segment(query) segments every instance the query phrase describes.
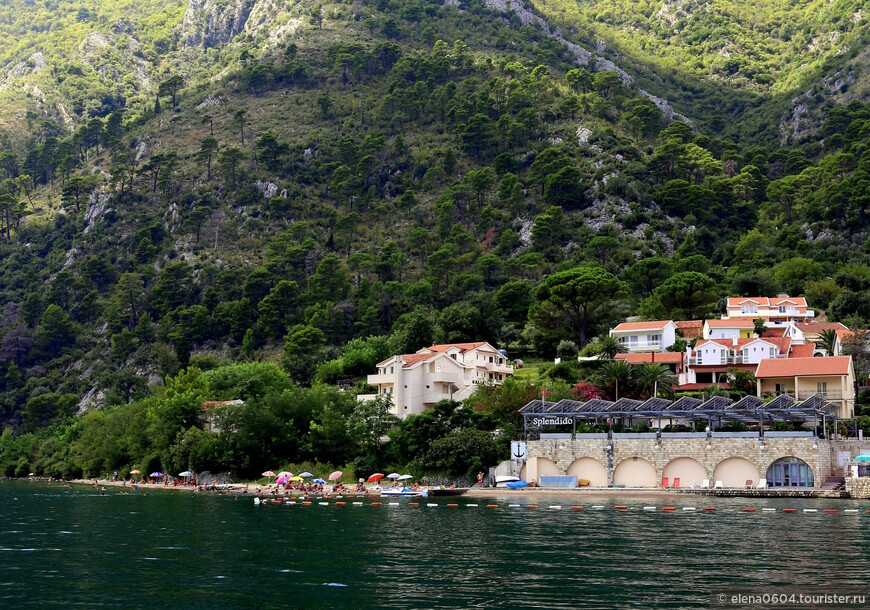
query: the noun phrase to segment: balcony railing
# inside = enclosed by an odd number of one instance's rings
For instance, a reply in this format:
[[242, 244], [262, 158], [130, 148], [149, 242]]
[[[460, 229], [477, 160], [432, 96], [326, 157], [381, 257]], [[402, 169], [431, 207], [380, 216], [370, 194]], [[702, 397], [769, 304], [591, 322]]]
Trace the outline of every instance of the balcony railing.
[[636, 349], [657, 348], [661, 348], [662, 344], [662, 340], [644, 341], [639, 341], [633, 342], [622, 340], [621, 339], [620, 343], [629, 350]]
[[827, 400], [841, 400], [853, 398], [854, 396], [848, 393], [845, 393], [840, 390], [829, 390], [825, 391], [811, 390], [800, 390], [796, 396], [794, 390], [782, 390], [784, 391], [768, 392], [764, 395], [779, 395], [784, 394], [792, 397], [799, 401], [804, 400], [816, 395], [820, 395]]
[[[753, 365], [758, 363], [752, 361], [749, 357], [745, 357], [741, 355], [734, 355], [726, 357], [725, 362], [720, 359], [712, 359], [704, 363], [701, 358], [695, 357], [689, 357], [689, 366], [717, 366], [741, 364]], [[774, 358], [787, 358], [787, 355], [778, 355]], [[761, 359], [769, 359], [769, 356]]]
[[395, 375], [387, 374], [373, 374], [367, 376], [367, 383], [370, 385], [391, 384], [395, 382]]

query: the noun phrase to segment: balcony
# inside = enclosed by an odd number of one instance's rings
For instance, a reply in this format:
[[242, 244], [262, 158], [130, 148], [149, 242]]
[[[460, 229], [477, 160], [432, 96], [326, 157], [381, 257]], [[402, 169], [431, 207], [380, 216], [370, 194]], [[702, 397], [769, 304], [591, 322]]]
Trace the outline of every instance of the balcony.
[[432, 382], [437, 383], [458, 384], [459, 381], [458, 376], [456, 373], [441, 371], [437, 371], [430, 374], [430, 378]]
[[766, 392], [765, 395], [778, 395], [785, 394], [794, 398], [799, 401], [802, 401], [816, 395], [820, 395], [826, 400], [838, 401], [841, 400], [850, 400], [854, 399], [854, 395], [850, 393], [845, 393], [840, 390], [829, 390], [822, 392], [814, 390], [800, 390], [795, 397], [795, 390], [783, 390], [785, 391], [771, 392]]
[[622, 346], [626, 348], [629, 352], [640, 351], [661, 351], [663, 346], [662, 340], [655, 340], [629, 341], [622, 337], [619, 341]]
[[[717, 360], [710, 360], [704, 363], [699, 357], [689, 357], [689, 366], [719, 366], [742, 365], [757, 365], [759, 362], [753, 362], [749, 357], [745, 357], [741, 355], [730, 355], [723, 362], [721, 359]], [[787, 358], [787, 355], [778, 355], [774, 358]], [[767, 356], [766, 358], [761, 358], [762, 360], [771, 358]]]
[[370, 385], [374, 385], [391, 384], [395, 383], [395, 375], [385, 374], [375, 374], [367, 376], [367, 383]]

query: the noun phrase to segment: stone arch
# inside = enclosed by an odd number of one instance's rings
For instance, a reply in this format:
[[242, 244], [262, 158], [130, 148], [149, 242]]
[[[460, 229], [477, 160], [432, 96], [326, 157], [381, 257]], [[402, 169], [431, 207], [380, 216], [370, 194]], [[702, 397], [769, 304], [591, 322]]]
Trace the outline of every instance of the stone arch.
[[703, 481], [709, 477], [707, 470], [700, 462], [693, 458], [689, 457], [679, 457], [670, 461], [664, 468], [662, 472], [662, 478], [667, 477], [670, 485], [672, 486], [675, 479], [679, 477], [679, 487], [700, 487]]
[[716, 482], [721, 481], [724, 487], [729, 487], [744, 488], [746, 481], [751, 481], [754, 487], [758, 484], [760, 477], [758, 469], [753, 463], [746, 459], [741, 457], [730, 457], [719, 462], [714, 470], [713, 479]]
[[620, 487], [657, 487], [657, 477], [656, 470], [652, 463], [642, 458], [634, 457], [622, 460], [613, 472], [613, 482]]
[[521, 472], [523, 480], [540, 482], [542, 476], [560, 476], [564, 474], [555, 462], [545, 457], [535, 457], [527, 460], [526, 464]]
[[570, 464], [567, 470], [568, 475], [576, 476], [579, 480], [583, 479], [589, 481], [590, 486], [599, 487], [607, 487], [608, 483], [608, 478], [607, 471], [604, 465], [596, 459], [591, 457], [583, 457], [575, 460]]
[[811, 488], [815, 486], [815, 477], [812, 467], [805, 461], [794, 456], [785, 456], [771, 462], [766, 471], [766, 479], [768, 487], [806, 487]]

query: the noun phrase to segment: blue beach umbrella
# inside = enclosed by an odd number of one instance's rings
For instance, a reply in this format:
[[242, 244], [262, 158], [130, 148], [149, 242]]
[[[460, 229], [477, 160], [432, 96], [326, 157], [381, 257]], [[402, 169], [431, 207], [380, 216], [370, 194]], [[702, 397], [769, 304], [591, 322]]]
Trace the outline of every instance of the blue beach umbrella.
[[327, 482], [321, 478], [317, 478], [313, 480], [313, 483], [323, 485], [325, 485]]
[[163, 473], [159, 472], [160, 471], [156, 471], [152, 473], [148, 476], [155, 478], [160, 478], [164, 476]]
[[309, 472], [305, 471], [306, 472], [301, 473], [298, 475], [296, 475], [303, 478], [308, 478], [313, 476], [313, 474]]

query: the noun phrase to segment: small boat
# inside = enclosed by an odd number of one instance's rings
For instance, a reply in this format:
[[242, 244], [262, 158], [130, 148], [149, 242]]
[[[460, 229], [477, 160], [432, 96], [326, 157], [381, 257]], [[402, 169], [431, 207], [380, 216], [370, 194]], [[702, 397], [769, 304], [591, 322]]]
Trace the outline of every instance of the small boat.
[[403, 488], [397, 488], [381, 489], [381, 497], [428, 497], [428, 491], [416, 491], [409, 488]]
[[529, 486], [529, 482], [518, 480], [516, 481], [506, 482], [505, 486], [511, 489], [519, 489], [524, 488]]
[[430, 489], [428, 491], [429, 496], [458, 496], [463, 494], [467, 492], [469, 488], [436, 488]]
[[508, 483], [515, 482], [520, 480], [520, 478], [516, 476], [501, 475], [495, 478], [496, 483], [496, 487], [507, 487]]

